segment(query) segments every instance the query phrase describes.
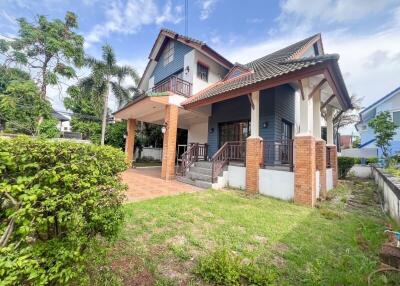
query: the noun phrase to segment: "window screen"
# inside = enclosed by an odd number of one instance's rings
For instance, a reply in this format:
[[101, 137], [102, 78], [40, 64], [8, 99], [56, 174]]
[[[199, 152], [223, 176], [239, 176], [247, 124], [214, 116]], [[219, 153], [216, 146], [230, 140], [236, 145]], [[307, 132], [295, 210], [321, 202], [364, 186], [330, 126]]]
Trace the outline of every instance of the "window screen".
[[200, 63], [197, 63], [197, 76], [201, 79], [207, 82], [208, 82], [208, 67]]
[[400, 126], [400, 111], [395, 111], [397, 112], [393, 112], [393, 121], [399, 128]]
[[164, 58], [164, 65], [166, 65], [171, 62], [173, 61], [174, 55], [174, 43], [173, 41], [169, 41], [165, 49]]

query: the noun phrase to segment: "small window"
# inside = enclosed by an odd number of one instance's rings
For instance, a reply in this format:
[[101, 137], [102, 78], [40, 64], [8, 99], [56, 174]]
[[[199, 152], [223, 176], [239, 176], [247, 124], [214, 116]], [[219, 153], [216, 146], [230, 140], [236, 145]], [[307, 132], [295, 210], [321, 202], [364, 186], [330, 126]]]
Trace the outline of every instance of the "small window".
[[165, 49], [164, 54], [164, 65], [166, 65], [171, 62], [173, 61], [174, 57], [174, 43], [173, 41], [169, 41]]
[[197, 77], [207, 82], [208, 82], [208, 67], [200, 63], [197, 63]]
[[400, 126], [400, 111], [395, 111], [397, 112], [393, 112], [393, 121], [399, 128]]

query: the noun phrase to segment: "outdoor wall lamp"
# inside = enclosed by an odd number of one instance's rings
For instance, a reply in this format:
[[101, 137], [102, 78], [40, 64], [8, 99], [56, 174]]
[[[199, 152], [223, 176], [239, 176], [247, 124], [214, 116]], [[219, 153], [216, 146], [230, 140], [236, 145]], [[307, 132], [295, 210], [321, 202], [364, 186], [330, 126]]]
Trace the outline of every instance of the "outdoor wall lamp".
[[268, 122], [267, 121], [263, 123], [263, 128], [268, 128]]
[[164, 135], [165, 134], [167, 129], [168, 124], [169, 123], [165, 122], [161, 129], [161, 131]]
[[190, 67], [188, 66], [186, 66], [185, 70], [185, 74], [188, 74], [190, 71]]
[[209, 132], [211, 134], [215, 133], [214, 132], [214, 128], [211, 128]]
[[123, 137], [125, 140], [127, 138], [127, 134], [124, 134]]

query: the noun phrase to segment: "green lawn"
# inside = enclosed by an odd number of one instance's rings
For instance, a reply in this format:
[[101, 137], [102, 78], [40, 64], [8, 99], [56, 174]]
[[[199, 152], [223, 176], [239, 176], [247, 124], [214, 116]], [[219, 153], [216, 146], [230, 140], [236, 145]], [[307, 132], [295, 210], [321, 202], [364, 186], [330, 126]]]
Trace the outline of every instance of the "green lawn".
[[[370, 181], [347, 181], [330, 194], [330, 200], [313, 209], [261, 196], [249, 198], [239, 191], [218, 191], [210, 190], [197, 193], [162, 198], [126, 205], [126, 222], [122, 233], [105, 260], [99, 259], [94, 268], [103, 270], [93, 272], [92, 283], [99, 285], [208, 285], [204, 278], [209, 278], [207, 271], [220, 269], [218, 263], [226, 263], [228, 268], [219, 271], [225, 275], [231, 264], [250, 265], [252, 276], [261, 275], [263, 281], [279, 285], [367, 285], [368, 274], [379, 267], [378, 252], [381, 245], [386, 239], [383, 234], [388, 219], [381, 213], [377, 204], [372, 202], [374, 198], [374, 184]], [[374, 285], [382, 285], [385, 281], [394, 286], [394, 281], [400, 277], [377, 275], [374, 280]], [[206, 265], [205, 270], [199, 271], [199, 261]], [[346, 203], [349, 199], [355, 207], [349, 207]], [[224, 259], [222, 253], [229, 254]], [[213, 257], [218, 259], [209, 261]]]

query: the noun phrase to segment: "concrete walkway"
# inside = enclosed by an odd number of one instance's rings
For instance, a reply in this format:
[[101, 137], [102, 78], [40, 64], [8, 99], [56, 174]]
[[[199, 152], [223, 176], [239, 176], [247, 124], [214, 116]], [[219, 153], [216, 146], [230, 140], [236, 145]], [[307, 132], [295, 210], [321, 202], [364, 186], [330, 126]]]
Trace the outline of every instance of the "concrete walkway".
[[189, 193], [201, 190], [201, 189], [190, 185], [179, 182], [175, 180], [167, 181], [161, 179], [161, 167], [146, 167], [144, 168], [137, 168], [129, 169], [122, 174], [122, 178], [125, 183], [128, 184], [128, 189], [126, 193], [127, 199], [128, 202], [132, 202], [154, 198], [162, 196], [174, 195], [184, 193]]

